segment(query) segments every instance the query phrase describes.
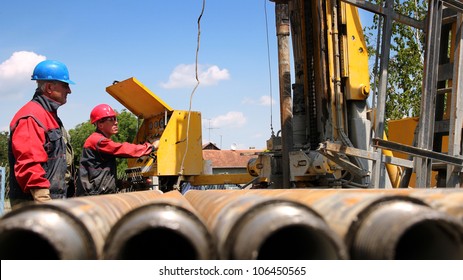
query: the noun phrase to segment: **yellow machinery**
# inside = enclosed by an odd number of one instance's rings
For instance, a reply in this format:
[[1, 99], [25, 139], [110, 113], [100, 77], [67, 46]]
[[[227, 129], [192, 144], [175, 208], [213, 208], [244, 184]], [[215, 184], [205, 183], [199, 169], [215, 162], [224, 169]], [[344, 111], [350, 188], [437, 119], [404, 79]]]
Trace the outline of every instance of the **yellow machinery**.
[[[461, 85], [463, 78], [462, 21], [463, 3], [451, 0], [429, 0], [427, 18], [423, 20], [414, 19], [396, 12], [394, 1], [382, 1], [385, 5], [376, 5], [368, 1], [308, 0], [293, 0], [289, 1], [275, 1], [276, 27], [278, 43], [280, 90], [281, 136], [272, 136], [266, 145], [269, 152], [260, 154], [250, 165], [251, 173], [260, 178], [261, 187], [274, 188], [399, 188], [460, 187], [462, 180], [461, 172], [463, 161], [461, 148], [463, 117], [461, 109], [463, 92]], [[394, 121], [387, 126], [385, 115], [389, 56], [394, 22], [421, 29], [426, 35], [421, 115], [413, 127], [405, 128], [409, 120]], [[381, 16], [381, 31], [378, 35], [378, 71], [374, 94], [370, 93], [370, 81], [367, 50], [359, 17], [358, 7]], [[289, 61], [294, 61], [294, 72], [290, 68]], [[386, 138], [386, 126], [392, 140]], [[289, 46], [292, 39], [292, 60]], [[398, 151], [406, 156], [397, 158]], [[292, 85], [291, 73], [295, 73]], [[437, 184], [434, 178], [437, 173]]]
[[[316, 187], [340, 188], [346, 186], [358, 186], [367, 188], [370, 182], [370, 167], [367, 159], [341, 153], [336, 150], [340, 147], [355, 149], [370, 150], [371, 122], [368, 118], [369, 109], [366, 101], [370, 93], [370, 82], [368, 66], [368, 53], [357, 8], [349, 4], [338, 1], [276, 1], [276, 25], [279, 49], [280, 101], [281, 120], [282, 126], [281, 137], [272, 137], [268, 142], [267, 148], [271, 152], [262, 154], [250, 165], [252, 173], [268, 179], [262, 180], [269, 188]], [[290, 58], [289, 49], [279, 46], [287, 46], [290, 38], [292, 39], [295, 72], [294, 83], [290, 84], [290, 68], [288, 63], [284, 64]]]
[[133, 143], [153, 142], [159, 139], [159, 146], [153, 155], [135, 159], [129, 159], [127, 174], [129, 181], [134, 185], [139, 185], [139, 188], [144, 189], [148, 179], [154, 176], [159, 179], [159, 189], [168, 191], [183, 182], [188, 182], [192, 185], [206, 185], [232, 183], [241, 184], [250, 182], [253, 178], [248, 174], [227, 174], [213, 175], [204, 173], [204, 162], [202, 154], [202, 140], [201, 113], [193, 111], [174, 110], [159, 97], [152, 92], [134, 77], [118, 82], [106, 88], [107, 92], [134, 114], [143, 121]]

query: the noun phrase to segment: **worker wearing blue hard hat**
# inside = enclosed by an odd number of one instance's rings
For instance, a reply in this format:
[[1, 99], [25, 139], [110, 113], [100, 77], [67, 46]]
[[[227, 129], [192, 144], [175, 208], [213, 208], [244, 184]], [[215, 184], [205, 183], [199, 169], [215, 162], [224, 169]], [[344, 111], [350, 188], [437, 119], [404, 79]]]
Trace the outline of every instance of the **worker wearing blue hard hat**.
[[76, 84], [69, 79], [69, 73], [66, 65], [58, 61], [54, 60], [46, 60], [39, 63], [35, 68], [32, 75], [32, 80], [53, 81], [59, 81], [70, 84]]
[[44, 60], [35, 66], [31, 78], [37, 82], [37, 88], [31, 100], [22, 107], [15, 115], [10, 124], [9, 156], [10, 174], [10, 189], [9, 194], [11, 206], [15, 207], [23, 202], [30, 201], [43, 202], [53, 199], [66, 198], [68, 194], [69, 183], [73, 182], [73, 150], [70, 144], [69, 135], [65, 129], [62, 122], [57, 113], [58, 108], [67, 102], [67, 96], [72, 92], [68, 84], [75, 84], [70, 79], [68, 68], [61, 62], [54, 60]]

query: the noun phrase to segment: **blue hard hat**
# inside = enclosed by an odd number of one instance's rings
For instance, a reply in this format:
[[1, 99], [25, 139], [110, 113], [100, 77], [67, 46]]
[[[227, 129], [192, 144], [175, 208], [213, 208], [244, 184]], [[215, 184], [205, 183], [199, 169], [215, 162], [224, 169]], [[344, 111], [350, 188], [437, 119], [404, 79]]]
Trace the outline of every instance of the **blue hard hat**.
[[63, 82], [70, 84], [76, 84], [69, 79], [69, 73], [66, 65], [58, 61], [54, 60], [44, 60], [35, 66], [32, 76], [32, 80], [55, 80]]

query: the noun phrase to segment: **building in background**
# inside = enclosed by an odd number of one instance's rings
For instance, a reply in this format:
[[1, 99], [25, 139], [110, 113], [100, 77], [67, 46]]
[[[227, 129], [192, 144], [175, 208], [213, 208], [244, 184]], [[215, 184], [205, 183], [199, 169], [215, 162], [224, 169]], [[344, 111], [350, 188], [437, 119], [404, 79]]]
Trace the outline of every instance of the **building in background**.
[[[213, 143], [210, 142], [203, 145], [203, 157], [206, 162], [209, 174], [230, 174], [247, 173], [247, 165], [249, 160], [257, 157], [257, 153], [262, 152], [262, 150], [257, 150], [253, 149], [247, 150], [221, 150]], [[227, 184], [228, 185], [218, 185], [206, 186], [206, 189], [229, 189], [240, 188], [240, 186]]]

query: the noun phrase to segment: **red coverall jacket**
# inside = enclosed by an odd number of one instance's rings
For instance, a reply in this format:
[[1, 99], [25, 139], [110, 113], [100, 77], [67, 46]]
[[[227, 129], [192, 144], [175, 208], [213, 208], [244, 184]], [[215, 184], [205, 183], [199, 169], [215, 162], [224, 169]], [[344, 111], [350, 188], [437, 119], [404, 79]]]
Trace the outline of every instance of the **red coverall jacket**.
[[135, 158], [150, 154], [153, 150], [153, 146], [149, 143], [139, 145], [126, 142], [122, 143], [115, 142], [105, 136], [98, 130], [89, 136], [84, 144], [80, 160], [79, 175], [77, 178], [76, 191], [77, 196], [108, 194], [117, 192], [116, 181], [116, 158]]
[[62, 130], [62, 123], [57, 114], [57, 108], [62, 105], [46, 97], [37, 89], [31, 101], [25, 104], [16, 114], [13, 118], [10, 124], [9, 158], [10, 170], [10, 190], [9, 195], [10, 199], [34, 200], [30, 192], [30, 188], [49, 188], [51, 198], [65, 198], [68, 186], [65, 181], [65, 177], [67, 168], [66, 159], [66, 146]]

